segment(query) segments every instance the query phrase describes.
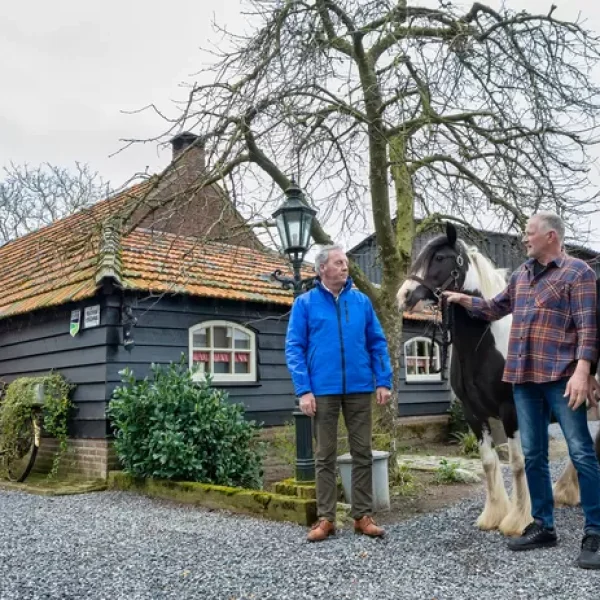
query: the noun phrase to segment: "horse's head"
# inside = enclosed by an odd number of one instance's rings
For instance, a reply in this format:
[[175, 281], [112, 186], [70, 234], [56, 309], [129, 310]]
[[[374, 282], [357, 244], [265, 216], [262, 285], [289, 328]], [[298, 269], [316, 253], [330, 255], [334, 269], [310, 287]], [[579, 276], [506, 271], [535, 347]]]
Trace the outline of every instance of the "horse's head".
[[456, 228], [450, 223], [446, 223], [446, 232], [430, 241], [422, 250], [414, 262], [407, 278], [397, 294], [397, 301], [400, 309], [412, 310], [420, 301], [437, 303], [442, 291], [459, 291], [465, 289], [470, 263], [465, 244], [457, 238]]

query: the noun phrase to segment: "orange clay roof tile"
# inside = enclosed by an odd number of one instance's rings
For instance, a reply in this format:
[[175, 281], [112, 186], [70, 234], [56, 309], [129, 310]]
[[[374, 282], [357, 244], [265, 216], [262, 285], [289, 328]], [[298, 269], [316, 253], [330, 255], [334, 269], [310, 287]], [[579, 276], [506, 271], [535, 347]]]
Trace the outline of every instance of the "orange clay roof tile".
[[[289, 306], [292, 302], [292, 293], [270, 279], [270, 275], [276, 268], [289, 273], [288, 262], [276, 253], [181, 237], [171, 234], [138, 229], [120, 238], [120, 281], [125, 289], [164, 293], [184, 293], [204, 297], [277, 304]], [[102, 249], [102, 230], [107, 220], [127, 208], [129, 202], [140, 198], [151, 187], [148, 182], [131, 187], [124, 192], [30, 234], [9, 242], [0, 248], [0, 319], [91, 297], [97, 291], [96, 276]], [[413, 312], [404, 317], [415, 320], [429, 320], [431, 316]], [[303, 277], [313, 274], [307, 268]]]

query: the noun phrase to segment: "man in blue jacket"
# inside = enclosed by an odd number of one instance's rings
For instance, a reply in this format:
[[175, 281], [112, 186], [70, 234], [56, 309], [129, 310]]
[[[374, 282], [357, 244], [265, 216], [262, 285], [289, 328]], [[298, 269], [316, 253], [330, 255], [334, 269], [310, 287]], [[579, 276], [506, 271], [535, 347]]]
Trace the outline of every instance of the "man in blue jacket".
[[302, 412], [314, 418], [317, 443], [316, 454], [316, 484], [318, 520], [308, 534], [308, 541], [323, 541], [335, 532], [335, 517], [337, 501], [336, 471], [338, 418], [341, 407], [348, 433], [352, 465], [352, 513], [356, 532], [376, 537], [385, 533], [372, 519], [372, 423], [371, 398], [374, 391], [378, 404], [386, 404], [390, 399], [392, 375], [386, 339], [369, 298], [353, 287], [348, 271], [348, 260], [340, 245], [325, 246], [315, 258], [315, 269], [318, 275], [315, 287], [295, 300], [290, 317], [286, 340], [286, 359]]

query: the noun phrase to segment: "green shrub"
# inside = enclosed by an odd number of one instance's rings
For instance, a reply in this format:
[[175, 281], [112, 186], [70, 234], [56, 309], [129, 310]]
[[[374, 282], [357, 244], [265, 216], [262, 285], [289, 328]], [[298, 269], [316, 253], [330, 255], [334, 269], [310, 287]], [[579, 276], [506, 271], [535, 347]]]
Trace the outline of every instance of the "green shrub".
[[453, 393], [450, 407], [448, 408], [449, 420], [449, 433], [452, 438], [455, 434], [468, 433], [470, 429], [464, 415], [464, 411], [462, 403]]
[[409, 465], [401, 464], [395, 469], [390, 469], [390, 486], [392, 489], [394, 495], [403, 496], [408, 496], [414, 494], [417, 490], [417, 482], [413, 472], [411, 471]]
[[435, 475], [435, 482], [442, 484], [455, 483], [461, 481], [461, 477], [458, 470], [459, 468], [459, 464], [455, 462], [450, 462], [446, 459], [442, 459], [439, 466], [436, 470]]
[[459, 445], [461, 454], [470, 458], [475, 458], [479, 457], [479, 444], [476, 436], [470, 429], [468, 432], [454, 433], [452, 436], [458, 445]]
[[115, 449], [125, 470], [135, 476], [190, 481], [258, 489], [262, 483], [262, 446], [257, 437], [258, 429], [255, 424], [244, 419], [244, 408], [239, 404], [228, 402], [226, 393], [211, 386], [210, 381], [194, 382], [184, 357], [181, 362], [167, 366], [152, 365], [150, 376], [138, 382], [129, 368], [121, 372], [123, 385], [117, 388], [109, 405], [108, 413], [115, 431]]

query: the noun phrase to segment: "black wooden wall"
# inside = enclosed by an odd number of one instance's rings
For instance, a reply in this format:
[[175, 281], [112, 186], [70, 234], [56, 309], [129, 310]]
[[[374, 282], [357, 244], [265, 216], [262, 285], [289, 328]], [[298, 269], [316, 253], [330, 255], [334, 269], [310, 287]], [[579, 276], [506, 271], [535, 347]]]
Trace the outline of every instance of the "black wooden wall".
[[102, 437], [106, 429], [105, 416], [106, 388], [106, 352], [109, 327], [101, 320], [100, 326], [92, 329], [82, 329], [74, 338], [69, 334], [70, 310], [100, 303], [100, 299], [96, 298], [83, 303], [71, 304], [11, 318], [0, 321], [0, 380], [9, 383], [17, 377], [46, 375], [57, 370], [76, 386], [73, 398], [76, 408], [71, 424], [71, 434], [80, 437]]
[[[214, 384], [229, 393], [230, 400], [244, 403], [247, 417], [265, 425], [280, 424], [290, 420], [294, 402], [293, 389], [285, 363], [284, 348], [288, 308], [284, 306], [268, 306], [263, 304], [200, 298], [188, 296], [164, 296], [160, 299], [131, 294], [126, 296], [124, 302], [132, 307], [137, 323], [133, 331], [135, 346], [130, 353], [122, 345], [120, 327], [116, 330], [115, 335], [110, 341], [107, 353], [107, 400], [120, 382], [119, 371], [128, 365], [139, 379], [149, 374], [150, 363], [167, 363], [178, 360], [183, 352], [188, 357], [189, 328], [204, 321], [217, 320], [233, 321], [256, 332], [257, 352], [257, 383]], [[116, 296], [109, 299], [106, 318], [113, 323], [119, 322], [120, 299]]]

